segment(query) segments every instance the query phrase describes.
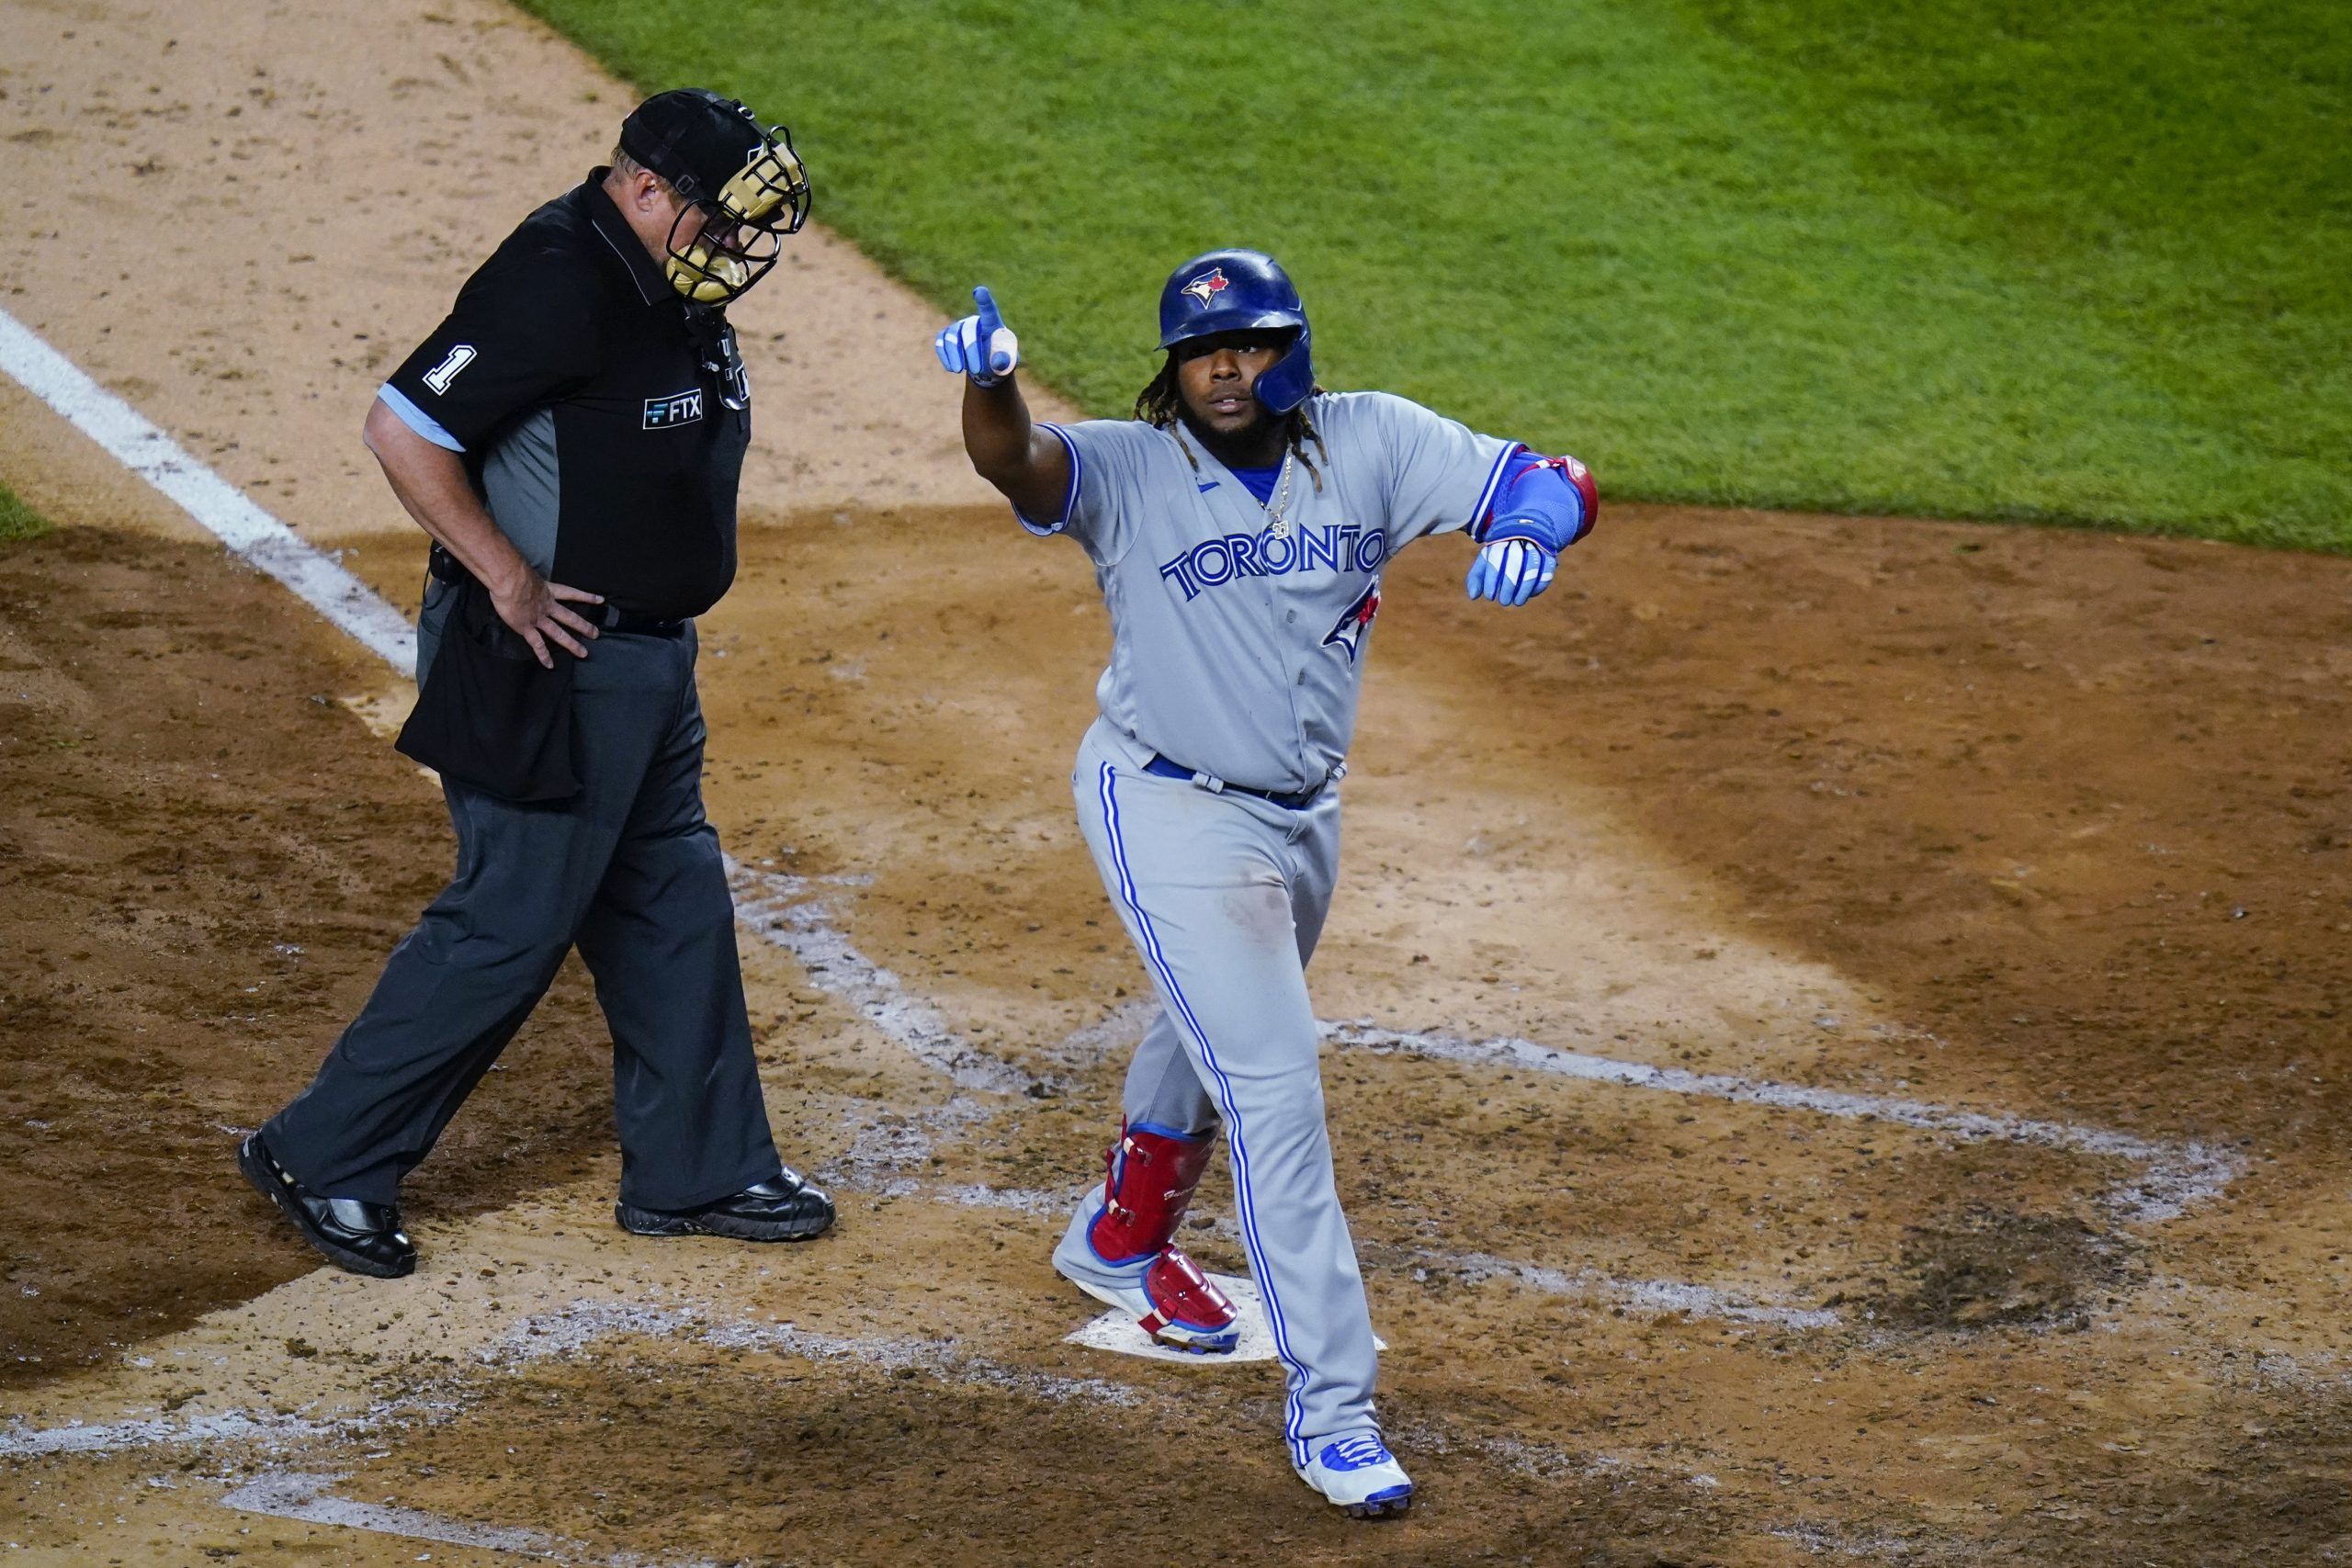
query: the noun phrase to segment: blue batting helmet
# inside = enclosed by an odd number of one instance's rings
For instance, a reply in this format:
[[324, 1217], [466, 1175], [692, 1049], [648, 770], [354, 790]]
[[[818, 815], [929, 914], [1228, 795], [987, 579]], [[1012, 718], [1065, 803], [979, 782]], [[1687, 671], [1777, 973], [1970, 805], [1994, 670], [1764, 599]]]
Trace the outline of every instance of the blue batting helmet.
[[1249, 249], [1226, 249], [1204, 254], [1176, 268], [1164, 285], [1159, 304], [1160, 348], [1168, 349], [1188, 340], [1220, 333], [1293, 328], [1297, 335], [1280, 359], [1259, 378], [1254, 389], [1256, 399], [1275, 414], [1288, 413], [1307, 397], [1316, 384], [1310, 358], [1311, 331], [1301, 298], [1285, 271], [1271, 256]]

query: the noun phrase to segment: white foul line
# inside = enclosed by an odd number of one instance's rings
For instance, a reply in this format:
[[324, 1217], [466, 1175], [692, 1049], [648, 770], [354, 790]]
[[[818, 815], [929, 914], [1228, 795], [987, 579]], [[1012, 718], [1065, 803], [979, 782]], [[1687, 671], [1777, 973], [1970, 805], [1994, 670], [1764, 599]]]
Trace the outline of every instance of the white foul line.
[[412, 624], [356, 578], [311, 546], [118, 397], [112, 394], [5, 310], [0, 310], [0, 368], [175, 504], [242, 558], [276, 579], [409, 680], [415, 677], [416, 638]]

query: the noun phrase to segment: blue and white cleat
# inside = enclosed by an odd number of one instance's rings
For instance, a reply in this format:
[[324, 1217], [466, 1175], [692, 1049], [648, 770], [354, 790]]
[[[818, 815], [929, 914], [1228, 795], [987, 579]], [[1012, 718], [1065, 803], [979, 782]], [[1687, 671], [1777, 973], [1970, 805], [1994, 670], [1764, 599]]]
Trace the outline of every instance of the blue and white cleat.
[[1306, 1464], [1295, 1467], [1300, 1478], [1352, 1517], [1370, 1518], [1399, 1516], [1408, 1511], [1415, 1486], [1377, 1434], [1363, 1433], [1331, 1438], [1312, 1453]]

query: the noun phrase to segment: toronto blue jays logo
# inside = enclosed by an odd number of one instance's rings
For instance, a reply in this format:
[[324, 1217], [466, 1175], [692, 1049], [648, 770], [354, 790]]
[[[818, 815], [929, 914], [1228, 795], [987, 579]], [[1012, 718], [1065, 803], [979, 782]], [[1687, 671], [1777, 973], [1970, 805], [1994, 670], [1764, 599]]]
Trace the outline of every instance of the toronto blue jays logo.
[[1181, 291], [1184, 295], [1194, 297], [1204, 308], [1213, 303], [1216, 295], [1227, 288], [1228, 283], [1219, 267], [1187, 283]]
[[1357, 659], [1363, 638], [1369, 629], [1380, 608], [1380, 581], [1376, 577], [1348, 608], [1323, 640], [1322, 646], [1343, 648], [1351, 662]]

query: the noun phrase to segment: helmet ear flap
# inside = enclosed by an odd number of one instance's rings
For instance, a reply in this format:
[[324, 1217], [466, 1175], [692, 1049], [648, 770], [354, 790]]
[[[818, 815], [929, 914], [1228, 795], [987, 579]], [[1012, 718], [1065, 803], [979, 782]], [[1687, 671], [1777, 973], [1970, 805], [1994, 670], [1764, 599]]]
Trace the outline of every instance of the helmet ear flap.
[[1280, 359], [1260, 375], [1252, 389], [1258, 401], [1277, 416], [1288, 414], [1313, 392], [1317, 379], [1311, 364], [1311, 328], [1303, 324], [1295, 342], [1287, 348]]

